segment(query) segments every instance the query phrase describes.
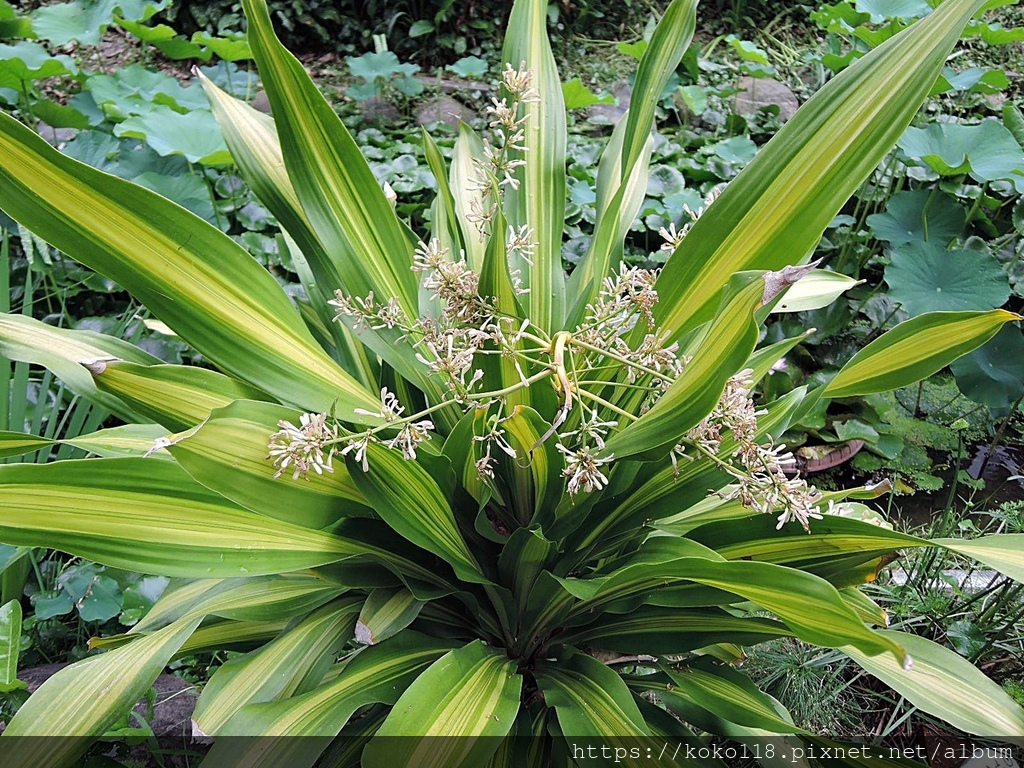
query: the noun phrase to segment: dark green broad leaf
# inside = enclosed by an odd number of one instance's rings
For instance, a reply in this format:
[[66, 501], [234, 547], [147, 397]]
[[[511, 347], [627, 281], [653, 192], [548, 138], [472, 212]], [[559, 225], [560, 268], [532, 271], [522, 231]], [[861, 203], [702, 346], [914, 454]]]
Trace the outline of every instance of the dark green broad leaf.
[[216, 216], [208, 188], [199, 175], [187, 175], [171, 176], [147, 172], [133, 179], [134, 183], [141, 185], [180, 205], [200, 217], [212, 223], [216, 223]]
[[962, 234], [966, 219], [966, 212], [953, 198], [936, 190], [912, 190], [898, 193], [891, 198], [885, 212], [867, 216], [867, 222], [877, 239], [888, 242], [892, 248], [916, 241], [925, 241], [943, 246]]
[[210, 53], [202, 49], [199, 45], [189, 42], [177, 34], [175, 30], [164, 24], [150, 26], [143, 23], [130, 21], [118, 17], [115, 22], [133, 36], [148, 43], [158, 49], [165, 57], [176, 60], [192, 58], [200, 58], [207, 61], [210, 57]]
[[956, 378], [958, 388], [970, 399], [986, 405], [995, 412], [1007, 413], [1010, 405], [1024, 395], [1024, 336], [1018, 327], [1008, 324], [992, 339], [981, 347], [951, 364], [951, 368]]
[[980, 182], [1004, 179], [1012, 181], [1019, 192], [1024, 192], [1024, 152], [1004, 125], [997, 120], [989, 119], [975, 125], [965, 125], [933, 122], [925, 128], [908, 128], [897, 144], [912, 159], [921, 161], [943, 176], [956, 176], [966, 174]]
[[562, 90], [566, 109], [579, 109], [598, 104], [605, 104], [614, 103], [615, 99], [613, 95], [605, 93], [599, 96], [593, 92], [577, 77], [567, 82], [562, 83]]
[[994, 257], [986, 251], [961, 250], [953, 251], [933, 242], [913, 241], [902, 245], [891, 252], [891, 263], [885, 268], [885, 279], [890, 287], [889, 295], [913, 315], [936, 311], [962, 311], [996, 309], [1009, 299], [1010, 289], [1008, 278]]
[[202, 46], [222, 60], [232, 62], [253, 59], [245, 34], [225, 32], [216, 37], [200, 30], [192, 35], [191, 43]]

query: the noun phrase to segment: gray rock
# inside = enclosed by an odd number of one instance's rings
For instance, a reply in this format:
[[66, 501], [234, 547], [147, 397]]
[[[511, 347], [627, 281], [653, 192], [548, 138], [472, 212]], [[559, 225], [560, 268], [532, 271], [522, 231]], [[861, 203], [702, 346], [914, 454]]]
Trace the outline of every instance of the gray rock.
[[265, 91], [261, 89], [257, 91], [252, 100], [251, 105], [254, 108], [266, 114], [271, 114], [271, 108], [269, 99]]
[[375, 95], [360, 105], [362, 109], [364, 122], [371, 123], [389, 123], [396, 122], [401, 119], [401, 114], [397, 108], [378, 95]]
[[442, 96], [418, 108], [416, 119], [417, 124], [422, 126], [437, 122], [442, 122], [456, 129], [460, 122], [468, 122], [477, 116], [475, 112], [454, 98], [447, 96]]
[[59, 148], [74, 138], [79, 133], [78, 129], [72, 128], [55, 128], [39, 120], [37, 127], [39, 135], [52, 145], [56, 146]]
[[617, 104], [599, 104], [589, 107], [585, 110], [589, 123], [616, 125], [626, 113], [630, 105], [631, 93], [628, 83], [622, 82], [616, 84], [609, 90], [617, 99]]
[[764, 78], [742, 77], [736, 85], [740, 92], [734, 95], [732, 99], [732, 107], [735, 113], [742, 115], [754, 114], [764, 106], [775, 105], [779, 107], [779, 118], [784, 121], [793, 116], [800, 105], [793, 92], [786, 84], [771, 78]]

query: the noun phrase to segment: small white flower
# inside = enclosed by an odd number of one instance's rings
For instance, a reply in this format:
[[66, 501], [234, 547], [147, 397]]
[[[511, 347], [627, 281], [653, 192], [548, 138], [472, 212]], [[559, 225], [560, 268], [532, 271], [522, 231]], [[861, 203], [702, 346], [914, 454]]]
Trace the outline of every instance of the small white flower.
[[609, 480], [600, 468], [613, 460], [611, 455], [601, 458], [594, 455], [589, 446], [584, 445], [574, 451], [559, 443], [556, 448], [564, 454], [566, 466], [561, 474], [568, 479], [567, 486], [568, 493], [573, 496], [580, 492], [591, 492], [607, 486]]
[[429, 432], [434, 429], [434, 424], [429, 420], [425, 419], [420, 421], [407, 423], [402, 427], [397, 436], [386, 443], [389, 448], [401, 450], [406, 460], [415, 460], [418, 445], [429, 438]]
[[300, 427], [284, 419], [278, 423], [280, 429], [270, 437], [268, 445], [269, 453], [267, 458], [273, 459], [273, 465], [278, 469], [273, 477], [278, 478], [291, 467], [293, 480], [303, 475], [307, 480], [310, 470], [320, 474], [324, 472], [333, 472], [331, 461], [337, 450], [335, 444], [327, 445], [328, 441], [338, 439], [338, 426], [327, 424], [327, 414], [305, 413], [300, 417]]
[[398, 400], [399, 399], [385, 387], [380, 390], [381, 404], [381, 408], [378, 412], [373, 412], [360, 408], [353, 409], [355, 413], [359, 414], [383, 419], [385, 422], [390, 423], [398, 420], [405, 409]]
[[369, 430], [358, 439], [352, 441], [339, 451], [341, 455], [346, 456], [352, 452], [355, 460], [360, 463], [363, 472], [368, 472], [369, 467], [367, 454], [369, 442], [378, 442]]

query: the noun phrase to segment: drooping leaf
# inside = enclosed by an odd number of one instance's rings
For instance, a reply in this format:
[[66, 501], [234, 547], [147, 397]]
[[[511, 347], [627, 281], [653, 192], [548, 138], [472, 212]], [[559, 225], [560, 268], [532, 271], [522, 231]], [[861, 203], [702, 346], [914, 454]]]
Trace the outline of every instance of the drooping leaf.
[[[193, 718], [203, 732], [213, 736], [240, 709], [247, 704], [286, 698], [296, 693], [304, 678], [323, 660], [330, 664], [351, 637], [360, 603], [357, 597], [343, 597], [312, 613], [291, 630], [259, 650], [240, 658], [231, 659], [220, 667], [209, 680], [197, 702]], [[327, 670], [324, 666], [318, 671], [321, 676]]]
[[904, 646], [915, 662], [912, 669], [903, 669], [888, 655], [869, 656], [856, 649], [846, 648], [841, 649], [859, 665], [894, 689], [919, 708], [970, 734], [1016, 738], [1020, 744], [1020, 734], [1024, 733], [1024, 710], [998, 685], [984, 675], [972, 664], [957, 654], [923, 637], [903, 632], [879, 630], [881, 634]]
[[[323, 353], [304, 326], [275, 279], [227, 236], [184, 210], [153, 193], [97, 171], [62, 155], [11, 117], [0, 114], [0, 147], [8, 159], [0, 173], [0, 207], [14, 218], [32, 222], [33, 230], [63, 251], [122, 284], [189, 343], [225, 369], [288, 402], [326, 410], [337, 400], [339, 409], [374, 408], [375, 399]], [[79, 220], [67, 217], [67, 210], [86, 212]]]
[[[562, 733], [569, 736], [611, 739], [618, 737], [642, 738], [651, 734], [622, 678], [614, 671], [596, 659], [576, 652], [564, 663], [556, 665], [545, 665], [537, 671], [537, 682], [549, 707], [555, 709]], [[641, 765], [640, 760], [632, 762], [623, 761], [623, 765]]]
[[8, 465], [0, 467], [0, 540], [24, 546], [48, 546], [117, 567], [172, 576], [233, 576], [288, 571], [325, 564], [364, 552], [339, 537], [249, 513], [193, 482], [182, 469], [172, 462], [147, 459], [95, 459], [42, 465]]
[[277, 469], [267, 457], [269, 437], [278, 430], [281, 421], [299, 424], [300, 411], [273, 404], [241, 400], [213, 411], [201, 425], [173, 443], [168, 449], [185, 470], [198, 482], [242, 506], [262, 514], [313, 529], [325, 528], [347, 514], [367, 512], [363, 498], [349, 474], [345, 462], [339, 459], [331, 462], [334, 472], [312, 473], [305, 479], [294, 479], [291, 471], [276, 479]]
[[931, 312], [911, 319], [900, 324], [863, 348], [847, 363], [825, 388], [824, 394], [829, 397], [846, 397], [890, 390], [911, 384], [924, 379], [992, 338], [1004, 323], [1019, 319], [1017, 315], [1003, 310], [995, 310], [988, 312]]
[[160, 363], [159, 359], [124, 341], [93, 332], [57, 328], [23, 315], [0, 314], [0, 355], [14, 361], [25, 362], [41, 365], [54, 372], [72, 391], [98, 403], [126, 420], [138, 420], [132, 408], [118, 398], [98, 390], [83, 362], [107, 358], [121, 358], [143, 366]]
[[[2, 734], [4, 759], [12, 765], [35, 765], [62, 768], [73, 764], [95, 738], [101, 735], [130, 709], [144, 694], [173, 655], [199, 624], [199, 618], [180, 621], [120, 648], [66, 667], [48, 679], [21, 708]], [[32, 736], [49, 738], [23, 738]]]
[[113, 394], [120, 400], [174, 432], [188, 430], [205, 420], [213, 410], [227, 405], [234, 400], [264, 400], [268, 397], [259, 390], [233, 378], [214, 371], [194, 366], [158, 365], [143, 365], [121, 360], [91, 362], [85, 368], [92, 376], [96, 387], [102, 392]]

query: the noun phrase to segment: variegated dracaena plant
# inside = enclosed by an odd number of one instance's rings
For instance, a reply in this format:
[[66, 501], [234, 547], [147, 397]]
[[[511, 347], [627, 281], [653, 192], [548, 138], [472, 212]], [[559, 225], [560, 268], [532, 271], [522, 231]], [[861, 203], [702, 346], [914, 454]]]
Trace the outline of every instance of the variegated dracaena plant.
[[[848, 493], [821, 493], [786, 472], [786, 452], [772, 440], [822, 398], [862, 396], [917, 382], [988, 339], [1016, 316], [1005, 311], [928, 313], [899, 325], [864, 348], [826, 384], [754, 405], [755, 384], [800, 338], [758, 349], [759, 326], [784, 295], [791, 306], [820, 306], [835, 296], [843, 280], [803, 264], [829, 221], [900, 136], [934, 83], [960, 32], [985, 0], [949, 0], [824, 86], [684, 232], [668, 232], [670, 256], [660, 274], [621, 265], [622, 243], [644, 197], [656, 102], [695, 30], [695, 0], [672, 1], [640, 62], [629, 112], [615, 130], [599, 163], [596, 231], [586, 256], [567, 279], [562, 269], [566, 116], [541, 0], [516, 0], [504, 48], [505, 71], [484, 138], [463, 125], [449, 163], [427, 134], [422, 141], [438, 186], [429, 233], [414, 234], [397, 214], [350, 135], [300, 65], [276, 40], [265, 0], [245, 0], [249, 38], [274, 114], [273, 120], [203, 82], [239, 169], [282, 225], [306, 294], [298, 309], [269, 274], [229, 237], [158, 195], [65, 158], [17, 121], [0, 116], [0, 208], [60, 249], [121, 284], [216, 368], [164, 365], [130, 344], [91, 333], [60, 330], [21, 316], [0, 316], [0, 355], [46, 365], [80, 392], [137, 424], [97, 435], [90, 444], [137, 455], [0, 467], [0, 542], [53, 548], [107, 564], [181, 579], [128, 635], [98, 642], [111, 650], [62, 670], [36, 692], [5, 729], [0, 751], [20, 765], [69, 765], [135, 701], [174, 656], [223, 647], [248, 650], [217, 669], [197, 701], [195, 726], [208, 735], [302, 735], [316, 738], [213, 744], [216, 766], [305, 766], [330, 746], [334, 765], [539, 766], [572, 764], [567, 745], [577, 737], [698, 743], [707, 730], [734, 736], [783, 732], [817, 743], [737, 668], [744, 646], [788, 636], [843, 652], [920, 707], [969, 733], [1024, 734], [1024, 712], [994, 683], [955, 653], [919, 637], [884, 629], [885, 613], [858, 589], [895, 549], [937, 545], [970, 556], [1016, 579], [1024, 578], [1024, 536], [925, 542], [867, 518]], [[33, 438], [7, 434], [9, 453]], [[79, 735], [83, 739], [18, 739], [47, 734]], [[153, 422], [168, 435], [152, 445]]]

